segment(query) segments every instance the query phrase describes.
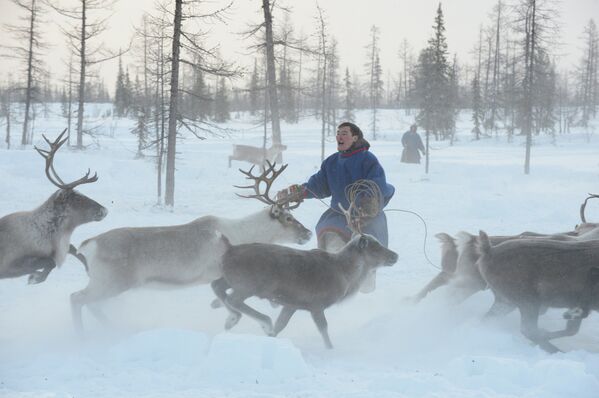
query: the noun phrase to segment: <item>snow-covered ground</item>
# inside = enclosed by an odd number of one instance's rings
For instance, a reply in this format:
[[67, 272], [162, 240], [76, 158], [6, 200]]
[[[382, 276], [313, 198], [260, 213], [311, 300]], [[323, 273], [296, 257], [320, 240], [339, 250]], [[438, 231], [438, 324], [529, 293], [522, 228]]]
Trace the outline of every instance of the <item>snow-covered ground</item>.
[[[379, 136], [371, 148], [382, 163], [397, 193], [387, 208], [417, 212], [426, 222], [426, 227], [413, 213], [389, 211], [390, 247], [401, 255], [397, 265], [380, 271], [374, 294], [360, 294], [326, 311], [334, 350], [327, 350], [308, 313], [297, 313], [279, 338], [266, 337], [257, 323], [246, 317], [230, 332], [223, 332], [225, 310], [209, 308], [213, 295], [208, 285], [176, 290], [142, 290], [127, 292], [103, 305], [113, 325], [106, 329], [84, 312], [89, 337], [77, 339], [70, 319], [69, 295], [85, 286], [88, 279], [81, 264], [71, 257], [41, 285], [27, 285], [26, 278], [0, 280], [0, 397], [493, 397], [599, 397], [599, 317], [595, 312], [584, 321], [579, 335], [554, 341], [565, 352], [549, 356], [520, 335], [518, 313], [488, 323], [480, 320], [493, 300], [489, 291], [479, 293], [459, 305], [449, 304], [445, 288], [436, 291], [416, 306], [405, 301], [438, 272], [427, 260], [439, 265], [440, 251], [434, 233], [483, 230], [496, 235], [517, 233], [522, 231], [557, 232], [572, 229], [579, 221], [578, 208], [588, 192], [599, 192], [599, 137], [581, 131], [552, 140], [544, 135], [534, 141], [531, 175], [523, 175], [524, 147], [521, 137], [508, 144], [504, 137], [471, 141], [469, 115], [465, 113], [458, 129], [459, 141], [452, 147], [446, 142], [432, 142], [430, 174], [425, 174], [423, 165], [400, 164], [401, 134], [414, 119], [402, 111], [383, 111]], [[129, 132], [132, 121], [106, 120], [97, 143], [84, 152], [63, 150], [56, 157], [57, 172], [67, 180], [78, 178], [90, 167], [101, 179], [79, 190], [106, 206], [110, 213], [102, 222], [83, 225], [73, 234], [73, 244], [115, 227], [179, 224], [207, 214], [241, 217], [262, 208], [261, 202], [236, 197], [233, 185], [245, 183], [236, 163], [229, 169], [226, 162], [232, 143], [261, 144], [262, 127], [252, 127], [251, 121], [233, 120], [228, 126], [237, 130], [228, 137], [199, 140], [189, 137], [179, 142], [176, 181], [176, 206], [172, 212], [155, 205], [155, 169], [150, 159], [135, 159], [136, 139]], [[55, 189], [44, 176], [42, 159], [31, 147], [7, 150], [0, 146], [0, 216], [40, 205]], [[297, 125], [283, 125], [288, 167], [275, 188], [305, 181], [320, 165], [319, 120], [306, 120]], [[326, 206], [312, 199], [295, 211], [297, 218], [312, 229]], [[37, 121], [38, 131], [54, 138], [63, 128], [61, 120]], [[562, 327], [561, 310], [551, 310], [541, 318], [541, 326], [552, 329]], [[273, 317], [278, 313], [268, 303], [255, 300], [250, 302]], [[586, 218], [599, 221], [599, 205], [590, 201]], [[368, 112], [359, 113], [359, 125], [368, 126]], [[327, 154], [335, 151], [333, 137], [327, 141]], [[45, 145], [38, 133], [34, 143]], [[316, 247], [314, 237], [305, 247]]]

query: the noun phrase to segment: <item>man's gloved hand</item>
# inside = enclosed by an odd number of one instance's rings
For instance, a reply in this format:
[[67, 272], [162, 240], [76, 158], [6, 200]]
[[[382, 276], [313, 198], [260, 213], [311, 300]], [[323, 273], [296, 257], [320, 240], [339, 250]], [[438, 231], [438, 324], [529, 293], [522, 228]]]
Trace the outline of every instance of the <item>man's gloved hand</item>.
[[302, 202], [304, 198], [304, 190], [302, 185], [297, 184], [293, 184], [287, 188], [282, 190], [277, 193], [276, 200], [281, 203], [298, 202]]
[[380, 210], [380, 206], [376, 198], [366, 197], [361, 200], [360, 206], [359, 204], [358, 209], [358, 214], [363, 217], [370, 218], [374, 217], [378, 214]]

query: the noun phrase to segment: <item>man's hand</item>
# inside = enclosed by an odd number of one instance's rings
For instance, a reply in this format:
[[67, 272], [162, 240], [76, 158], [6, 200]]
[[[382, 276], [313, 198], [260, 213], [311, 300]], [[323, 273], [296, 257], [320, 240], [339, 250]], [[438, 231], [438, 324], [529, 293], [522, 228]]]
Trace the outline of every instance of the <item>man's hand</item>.
[[303, 186], [298, 184], [294, 184], [285, 189], [278, 192], [276, 198], [277, 202], [283, 203], [296, 202], [302, 202], [304, 198], [304, 191]]

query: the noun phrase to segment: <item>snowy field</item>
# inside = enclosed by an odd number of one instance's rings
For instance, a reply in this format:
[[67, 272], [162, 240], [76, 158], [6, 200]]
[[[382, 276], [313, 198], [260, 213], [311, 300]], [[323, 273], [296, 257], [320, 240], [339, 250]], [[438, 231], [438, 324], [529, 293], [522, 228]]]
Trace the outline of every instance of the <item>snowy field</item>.
[[[379, 158], [397, 192], [387, 208], [417, 212], [426, 222], [426, 246], [424, 225], [413, 213], [389, 212], [390, 246], [401, 257], [395, 266], [379, 271], [375, 293], [361, 294], [327, 310], [329, 332], [336, 349], [327, 351], [308, 313], [297, 313], [279, 338], [266, 337], [257, 323], [246, 317], [230, 332], [223, 332], [225, 310], [209, 308], [214, 295], [207, 284], [179, 290], [141, 290], [128, 292], [105, 303], [104, 308], [112, 323], [109, 329], [97, 323], [84, 311], [84, 321], [89, 332], [86, 340], [77, 339], [70, 318], [69, 295], [85, 286], [88, 278], [81, 264], [71, 257], [41, 285], [27, 285], [26, 278], [0, 280], [0, 397], [145, 397], [149, 398], [250, 397], [489, 397], [590, 397], [599, 397], [599, 315], [594, 313], [583, 322], [579, 335], [554, 341], [565, 352], [549, 355], [520, 335], [518, 313], [486, 323], [480, 320], [493, 301], [489, 291], [479, 293], [459, 305], [448, 304], [447, 290], [439, 289], [415, 306], [404, 299], [415, 293], [436, 274], [441, 255], [434, 233], [484, 230], [493, 235], [514, 234], [525, 230], [550, 233], [571, 230], [579, 221], [578, 208], [589, 192], [599, 193], [599, 137], [584, 131], [558, 137], [555, 143], [547, 136], [538, 137], [532, 150], [531, 175], [523, 175], [524, 148], [521, 136], [509, 144], [504, 137], [470, 141], [470, 114], [464, 114], [458, 129], [458, 142], [452, 147], [446, 142], [432, 142], [430, 174], [424, 174], [424, 165], [400, 164], [401, 134], [414, 119], [402, 111], [386, 111], [381, 115], [379, 139], [371, 141], [373, 153]], [[56, 168], [66, 181], [80, 177], [89, 167], [99, 175], [99, 181], [79, 189], [108, 208], [109, 214], [102, 222], [83, 225], [73, 235], [73, 244], [115, 227], [183, 224], [206, 214], [240, 217], [259, 210], [263, 205], [257, 201], [237, 197], [233, 185], [245, 183], [236, 163], [229, 169], [226, 162], [233, 142], [260, 146], [263, 128], [235, 119], [228, 126], [236, 130], [228, 136], [200, 141], [189, 136], [178, 143], [175, 207], [172, 212], [155, 205], [155, 167], [150, 159], [135, 159], [136, 138], [128, 132], [134, 122], [108, 119], [100, 128], [98, 143], [81, 152], [63, 149], [56, 157]], [[0, 149], [0, 215], [38, 207], [55, 189], [44, 176], [42, 158], [31, 148]], [[306, 180], [320, 165], [320, 121], [308, 120], [296, 125], [283, 125], [286, 169], [275, 189]], [[296, 217], [312, 230], [326, 206], [312, 199], [295, 211]], [[37, 121], [36, 145], [43, 145], [40, 132], [54, 138], [64, 128], [61, 120]], [[550, 310], [540, 321], [542, 328], [562, 328], [561, 310]], [[591, 201], [586, 212], [589, 221], [599, 221], [599, 204]], [[264, 301], [249, 302], [274, 317], [278, 311]], [[359, 113], [359, 125], [367, 127], [369, 113]], [[333, 136], [327, 142], [327, 155], [335, 150]], [[18, 126], [14, 126], [13, 142], [17, 142]], [[304, 247], [315, 248], [315, 237]]]

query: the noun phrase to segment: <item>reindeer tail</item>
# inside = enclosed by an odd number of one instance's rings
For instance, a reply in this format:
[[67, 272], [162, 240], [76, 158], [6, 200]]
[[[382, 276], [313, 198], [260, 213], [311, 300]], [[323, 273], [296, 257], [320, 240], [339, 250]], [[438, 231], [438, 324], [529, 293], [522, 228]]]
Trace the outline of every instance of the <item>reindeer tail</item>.
[[481, 229], [479, 232], [479, 236], [478, 241], [476, 245], [476, 248], [478, 252], [481, 256], [490, 254], [491, 246], [488, 235], [483, 231]]

